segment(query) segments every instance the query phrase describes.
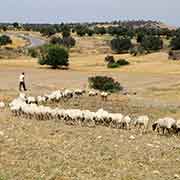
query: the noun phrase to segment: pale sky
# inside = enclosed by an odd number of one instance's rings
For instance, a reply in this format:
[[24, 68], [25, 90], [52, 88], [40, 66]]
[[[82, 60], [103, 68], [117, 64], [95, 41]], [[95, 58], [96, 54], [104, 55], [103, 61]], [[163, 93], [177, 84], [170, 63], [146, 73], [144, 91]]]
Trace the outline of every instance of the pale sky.
[[26, 0], [1, 0], [0, 11], [0, 22], [12, 22], [16, 21], [20, 22], [39, 23], [49, 23], [72, 22], [102, 21], [121, 20], [133, 20], [142, 19], [155, 20], [162, 21], [171, 25], [180, 26], [180, 0], [88, 0]]

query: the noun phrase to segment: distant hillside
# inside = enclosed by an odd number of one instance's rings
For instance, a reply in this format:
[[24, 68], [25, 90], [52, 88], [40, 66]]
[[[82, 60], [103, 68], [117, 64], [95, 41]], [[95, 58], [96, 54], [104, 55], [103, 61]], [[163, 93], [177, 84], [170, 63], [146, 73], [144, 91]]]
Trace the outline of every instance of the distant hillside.
[[138, 20], [134, 20], [132, 21], [116, 21], [109, 23], [105, 22], [107, 23], [97, 23], [96, 25], [100, 27], [105, 26], [103, 27], [116, 26], [123, 26], [135, 28], [143, 27], [156, 29], [157, 27], [157, 29], [162, 28], [168, 28], [170, 30], [178, 29], [174, 26], [173, 26], [166, 24], [162, 22], [153, 21], [149, 20], [150, 21]]

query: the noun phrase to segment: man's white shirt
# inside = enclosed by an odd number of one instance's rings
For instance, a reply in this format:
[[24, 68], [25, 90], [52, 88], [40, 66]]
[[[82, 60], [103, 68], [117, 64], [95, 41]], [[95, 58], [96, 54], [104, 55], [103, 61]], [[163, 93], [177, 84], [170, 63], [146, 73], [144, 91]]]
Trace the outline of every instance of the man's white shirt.
[[22, 73], [19, 78], [20, 83], [21, 82], [24, 82], [24, 75]]

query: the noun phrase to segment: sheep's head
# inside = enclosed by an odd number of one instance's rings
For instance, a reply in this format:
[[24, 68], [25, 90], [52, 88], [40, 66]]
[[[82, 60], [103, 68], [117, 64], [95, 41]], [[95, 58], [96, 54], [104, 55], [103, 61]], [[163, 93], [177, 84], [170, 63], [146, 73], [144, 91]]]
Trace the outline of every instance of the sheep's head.
[[152, 130], [155, 131], [157, 127], [158, 123], [157, 122], [152, 125]]

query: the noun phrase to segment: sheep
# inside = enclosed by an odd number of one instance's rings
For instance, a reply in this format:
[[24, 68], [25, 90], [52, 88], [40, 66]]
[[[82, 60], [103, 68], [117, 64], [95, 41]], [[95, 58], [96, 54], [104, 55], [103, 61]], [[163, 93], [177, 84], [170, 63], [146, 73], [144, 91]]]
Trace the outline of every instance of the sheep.
[[178, 120], [176, 121], [175, 130], [176, 134], [179, 135], [180, 131], [180, 120]]
[[115, 128], [120, 128], [122, 119], [123, 119], [123, 115], [120, 113], [114, 113], [116, 114], [110, 113], [109, 115], [111, 119], [110, 127]]
[[81, 126], [85, 125], [89, 127], [95, 127], [96, 123], [95, 125], [96, 113], [92, 112], [88, 111], [90, 110], [86, 110], [82, 112]]
[[45, 103], [47, 100], [45, 96], [37, 96], [37, 102], [38, 104]]
[[74, 94], [77, 96], [82, 96], [85, 92], [85, 90], [77, 89], [74, 91]]
[[139, 126], [139, 129], [143, 127], [145, 131], [147, 130], [149, 121], [149, 117], [145, 115], [143, 116], [139, 116], [134, 122], [135, 127], [138, 126]]
[[95, 91], [90, 91], [88, 92], [88, 96], [91, 96], [89, 97], [93, 96], [97, 96], [99, 94]]
[[132, 121], [130, 117], [128, 116], [124, 116], [121, 121], [120, 124], [120, 128], [127, 129], [127, 130], [131, 128], [130, 127]]
[[35, 97], [29, 96], [31, 97], [27, 97], [27, 101], [26, 99], [27, 104], [37, 104], [37, 101]]
[[63, 96], [66, 98], [72, 98], [73, 96], [73, 91], [67, 89], [63, 92]]
[[24, 93], [20, 93], [18, 98], [25, 102], [27, 99], [26, 95]]
[[102, 100], [105, 100], [106, 101], [108, 97], [109, 94], [106, 92], [102, 92], [101, 94]]
[[0, 109], [6, 108], [5, 107], [5, 103], [1, 101], [0, 104]]
[[158, 133], [160, 133], [160, 129], [161, 129], [163, 134], [165, 134], [165, 130], [167, 130], [167, 131], [170, 135], [170, 131], [171, 129], [175, 130], [176, 128], [176, 120], [172, 119], [174, 118], [167, 117], [165, 118], [159, 119], [152, 125], [152, 129], [154, 132], [157, 128]]
[[108, 114], [108, 112], [103, 110], [104, 109], [99, 109], [96, 113], [96, 117], [95, 121], [96, 125], [104, 125], [105, 124], [105, 120], [109, 117]]

